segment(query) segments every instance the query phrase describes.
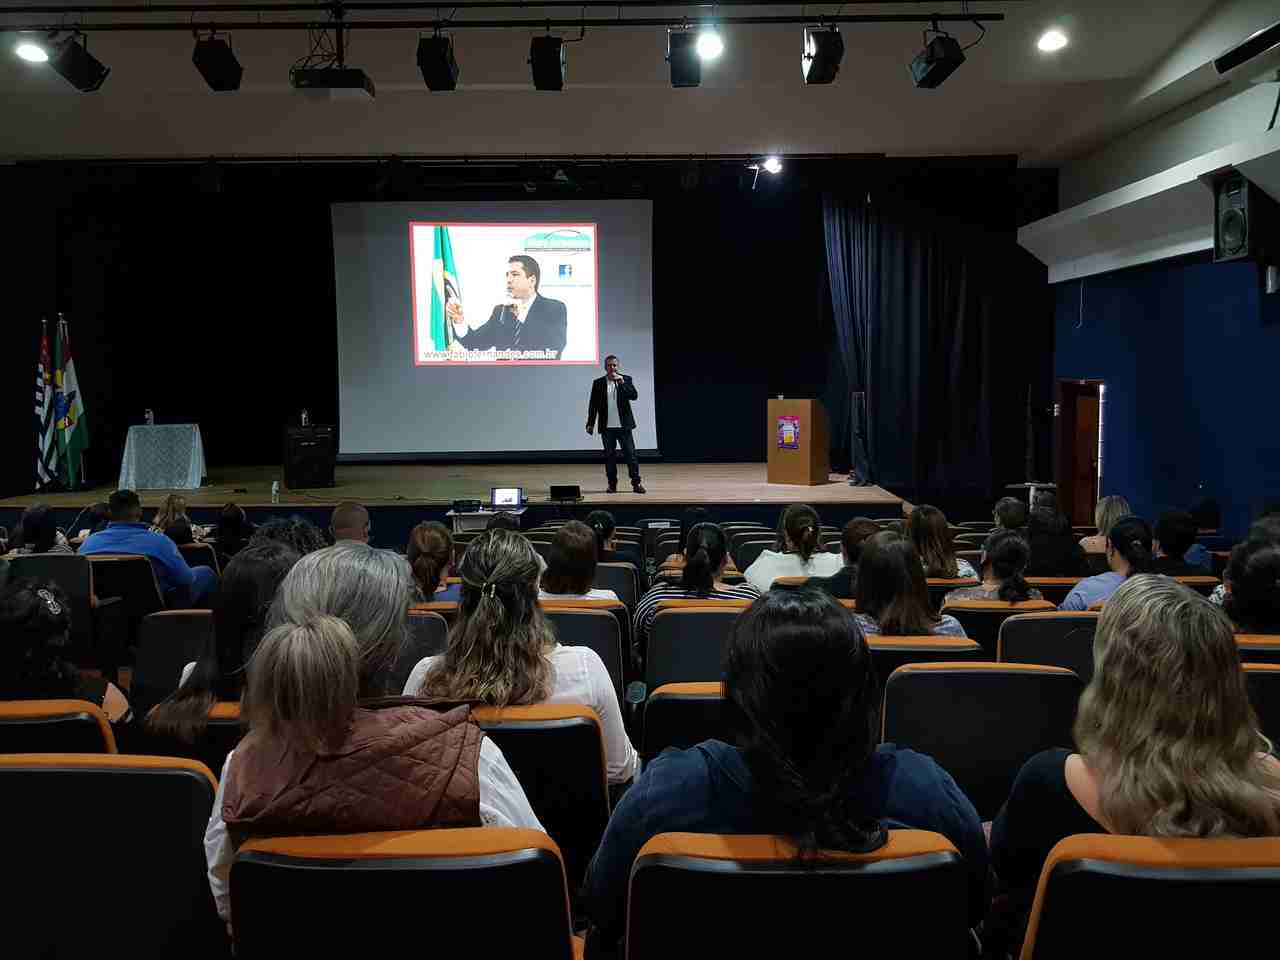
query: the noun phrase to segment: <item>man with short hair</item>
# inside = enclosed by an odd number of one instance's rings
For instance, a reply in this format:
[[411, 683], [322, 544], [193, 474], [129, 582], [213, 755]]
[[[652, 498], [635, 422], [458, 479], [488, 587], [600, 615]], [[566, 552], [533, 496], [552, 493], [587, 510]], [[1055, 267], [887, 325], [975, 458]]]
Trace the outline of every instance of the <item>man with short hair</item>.
[[1195, 544], [1198, 531], [1196, 523], [1191, 514], [1183, 511], [1171, 510], [1162, 514], [1156, 523], [1153, 546], [1155, 555], [1151, 572], [1174, 576], [1201, 576], [1210, 572], [1206, 569], [1188, 562], [1187, 555]]
[[521, 254], [509, 257], [506, 278], [508, 301], [495, 306], [488, 319], [473, 329], [469, 324], [459, 301], [450, 299], [446, 307], [457, 343], [470, 350], [483, 350], [493, 348], [500, 350], [551, 352], [552, 356], [533, 359], [559, 360], [567, 342], [567, 310], [566, 303], [539, 295], [540, 267], [534, 258]]
[[346, 500], [336, 506], [331, 516], [330, 532], [335, 542], [352, 541], [368, 544], [370, 534], [370, 518], [367, 509], [361, 504]]
[[590, 436], [598, 422], [605, 456], [606, 473], [609, 493], [617, 493], [617, 475], [616, 454], [617, 446], [621, 443], [623, 455], [626, 460], [633, 491], [642, 494], [646, 492], [641, 482], [638, 460], [632, 436], [636, 424], [630, 403], [639, 397], [630, 375], [622, 375], [618, 356], [610, 354], [604, 360], [606, 375], [593, 380], [585, 430]]
[[1028, 512], [1027, 505], [1017, 498], [1011, 497], [1005, 497], [996, 502], [993, 512], [993, 518], [998, 527], [1007, 530], [1025, 533], [1024, 529], [1027, 525]]
[[110, 521], [104, 529], [89, 536], [80, 547], [80, 555], [118, 554], [141, 555], [149, 559], [167, 603], [171, 607], [199, 607], [206, 604], [217, 583], [217, 574], [207, 566], [190, 567], [173, 540], [161, 533], [152, 532], [142, 520], [142, 507], [138, 496], [133, 490], [117, 490], [109, 497], [108, 508]]

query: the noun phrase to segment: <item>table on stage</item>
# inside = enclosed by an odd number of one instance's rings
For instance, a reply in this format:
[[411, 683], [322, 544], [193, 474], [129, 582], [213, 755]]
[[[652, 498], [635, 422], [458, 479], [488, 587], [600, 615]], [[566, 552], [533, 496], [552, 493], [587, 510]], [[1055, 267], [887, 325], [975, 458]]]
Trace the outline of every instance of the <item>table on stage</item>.
[[487, 508], [472, 512], [459, 512], [451, 510], [446, 513], [446, 518], [452, 520], [454, 533], [464, 532], [481, 531], [485, 529], [489, 520], [499, 513], [507, 513], [515, 517], [519, 520], [526, 511], [525, 507], [505, 507], [498, 510]]
[[137, 490], [178, 489], [196, 489], [200, 487], [205, 475], [205, 459], [200, 429], [197, 424], [166, 424], [162, 425], [134, 425], [129, 430], [119, 476], [118, 488]]

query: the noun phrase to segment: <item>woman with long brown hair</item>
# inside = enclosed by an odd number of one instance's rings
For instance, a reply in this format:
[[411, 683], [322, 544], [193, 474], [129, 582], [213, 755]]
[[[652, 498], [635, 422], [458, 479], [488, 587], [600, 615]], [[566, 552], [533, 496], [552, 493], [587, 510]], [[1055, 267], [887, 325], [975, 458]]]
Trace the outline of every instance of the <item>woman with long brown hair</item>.
[[430, 521], [419, 524], [411, 531], [406, 556], [425, 601], [459, 601], [460, 591], [457, 584], [449, 585], [445, 582], [452, 572], [453, 549], [453, 538], [447, 527], [440, 522]]
[[960, 578], [977, 578], [977, 573], [968, 561], [956, 558], [948, 522], [942, 511], [930, 505], [921, 505], [913, 510], [907, 521], [907, 535], [913, 544], [923, 564], [927, 577], [951, 579]]

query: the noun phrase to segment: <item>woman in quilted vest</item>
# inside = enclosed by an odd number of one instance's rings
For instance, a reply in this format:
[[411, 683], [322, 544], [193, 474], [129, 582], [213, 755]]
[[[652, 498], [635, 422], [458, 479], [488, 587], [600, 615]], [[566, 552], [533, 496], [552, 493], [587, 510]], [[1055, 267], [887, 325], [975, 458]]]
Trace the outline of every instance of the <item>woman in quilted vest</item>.
[[495, 825], [542, 828], [502, 753], [471, 719], [469, 706], [385, 696], [386, 676], [405, 635], [412, 574], [404, 557], [349, 540], [302, 557], [281, 584], [268, 618], [268, 630], [250, 661], [242, 709], [251, 730], [227, 759], [205, 838], [210, 883], [220, 915], [230, 923], [229, 870], [236, 849], [247, 839], [272, 836]]

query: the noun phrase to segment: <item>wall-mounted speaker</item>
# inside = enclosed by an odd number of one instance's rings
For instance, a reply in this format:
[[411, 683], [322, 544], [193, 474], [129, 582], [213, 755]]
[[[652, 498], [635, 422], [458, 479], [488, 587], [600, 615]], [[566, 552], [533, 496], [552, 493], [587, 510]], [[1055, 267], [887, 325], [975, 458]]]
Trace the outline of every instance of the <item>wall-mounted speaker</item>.
[[1233, 170], [1224, 174], [1214, 182], [1215, 223], [1214, 240], [1214, 262], [1222, 262], [1276, 255], [1280, 219], [1275, 201], [1258, 187], [1241, 174]]

